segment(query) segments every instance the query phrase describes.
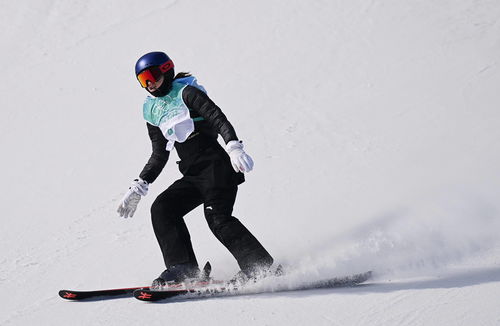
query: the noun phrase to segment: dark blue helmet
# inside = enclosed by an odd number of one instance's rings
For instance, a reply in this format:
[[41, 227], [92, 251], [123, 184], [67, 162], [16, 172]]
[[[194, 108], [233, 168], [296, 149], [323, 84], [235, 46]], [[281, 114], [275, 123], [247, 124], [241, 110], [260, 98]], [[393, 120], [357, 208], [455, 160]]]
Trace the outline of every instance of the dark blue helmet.
[[[135, 72], [136, 76], [143, 71], [149, 68], [157, 66], [170, 69], [173, 68], [173, 64], [171, 60], [166, 53], [162, 52], [151, 52], [146, 54], [139, 58], [135, 66]], [[166, 72], [167, 70], [162, 69], [162, 72]], [[164, 65], [168, 62], [171, 63], [168, 65]]]

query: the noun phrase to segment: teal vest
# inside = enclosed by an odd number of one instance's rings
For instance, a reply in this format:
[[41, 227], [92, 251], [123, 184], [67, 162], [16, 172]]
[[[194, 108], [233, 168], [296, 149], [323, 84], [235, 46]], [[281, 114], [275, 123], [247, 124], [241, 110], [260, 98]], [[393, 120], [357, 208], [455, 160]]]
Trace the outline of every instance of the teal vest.
[[173, 82], [172, 89], [166, 96], [156, 98], [149, 96], [146, 99], [143, 105], [143, 116], [146, 121], [155, 126], [159, 126], [162, 121], [172, 119], [183, 111], [188, 110], [182, 98], [182, 91], [187, 85]]
[[154, 97], [148, 96], [143, 105], [143, 115], [145, 120], [149, 123], [160, 128], [164, 136], [168, 141], [166, 148], [169, 152], [173, 148], [175, 142], [184, 142], [195, 129], [194, 122], [204, 119], [201, 117], [192, 119], [190, 115], [189, 109], [184, 102], [182, 95], [183, 89], [189, 85], [196, 87], [205, 92], [206, 92], [202, 86], [197, 84], [195, 77], [190, 76], [186, 78], [179, 79], [173, 82], [171, 91], [165, 96], [161, 97]]
[[[182, 90], [189, 84], [185, 84], [183, 80], [179, 82], [174, 81], [172, 85], [172, 90], [165, 96], [156, 98], [149, 96], [146, 99], [143, 105], [143, 116], [146, 121], [155, 126], [159, 126], [163, 119], [170, 119], [178, 114], [183, 110], [188, 109], [182, 98]], [[194, 80], [194, 84], [191, 85], [198, 88], [203, 91], [206, 92], [204, 88], [196, 83], [196, 79], [193, 77], [189, 77]], [[193, 119], [194, 122], [204, 120], [203, 117], [198, 117]]]

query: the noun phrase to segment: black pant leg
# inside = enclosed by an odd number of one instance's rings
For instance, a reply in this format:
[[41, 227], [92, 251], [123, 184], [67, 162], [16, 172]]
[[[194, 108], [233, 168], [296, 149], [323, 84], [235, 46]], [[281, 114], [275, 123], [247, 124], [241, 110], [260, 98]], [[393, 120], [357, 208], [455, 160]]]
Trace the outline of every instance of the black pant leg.
[[187, 228], [183, 217], [192, 210], [201, 204], [203, 200], [199, 191], [190, 183], [181, 178], [175, 182], [167, 189], [157, 197], [151, 208], [151, 212], [153, 228], [164, 258], [165, 264], [167, 268], [174, 265], [181, 264], [186, 264], [198, 267], [197, 261], [193, 249], [189, 232]]
[[227, 188], [220, 188], [204, 190], [204, 210], [206, 219], [211, 230], [217, 238], [231, 253], [236, 259], [240, 267], [244, 271], [249, 272], [264, 267], [268, 267], [272, 265], [273, 259], [261, 244], [252, 234], [236, 217], [232, 216], [233, 206], [235, 201], [237, 190], [237, 186]]

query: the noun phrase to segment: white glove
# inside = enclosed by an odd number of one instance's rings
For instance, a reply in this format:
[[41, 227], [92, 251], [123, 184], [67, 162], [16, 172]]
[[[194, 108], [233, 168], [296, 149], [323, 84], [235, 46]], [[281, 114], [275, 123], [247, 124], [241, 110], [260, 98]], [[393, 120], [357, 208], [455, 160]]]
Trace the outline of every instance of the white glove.
[[236, 172], [249, 172], [253, 169], [254, 163], [252, 159], [243, 149], [243, 144], [239, 141], [234, 140], [227, 143], [225, 148], [230, 157], [233, 168]]
[[121, 217], [127, 218], [128, 217], [133, 217], [136, 210], [141, 197], [147, 195], [148, 189], [149, 186], [147, 182], [139, 178], [140, 179], [135, 179], [120, 203], [117, 211]]

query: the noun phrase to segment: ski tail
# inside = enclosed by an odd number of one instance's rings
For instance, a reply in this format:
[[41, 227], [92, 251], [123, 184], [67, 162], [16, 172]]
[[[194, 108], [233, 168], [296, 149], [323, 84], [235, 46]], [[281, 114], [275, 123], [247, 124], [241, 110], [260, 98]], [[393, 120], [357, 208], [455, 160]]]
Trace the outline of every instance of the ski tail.
[[299, 290], [304, 289], [312, 289], [329, 288], [344, 287], [355, 286], [365, 282], [371, 278], [373, 274], [372, 270], [367, 272], [340, 277], [331, 278], [304, 284], [303, 286], [298, 288]]

